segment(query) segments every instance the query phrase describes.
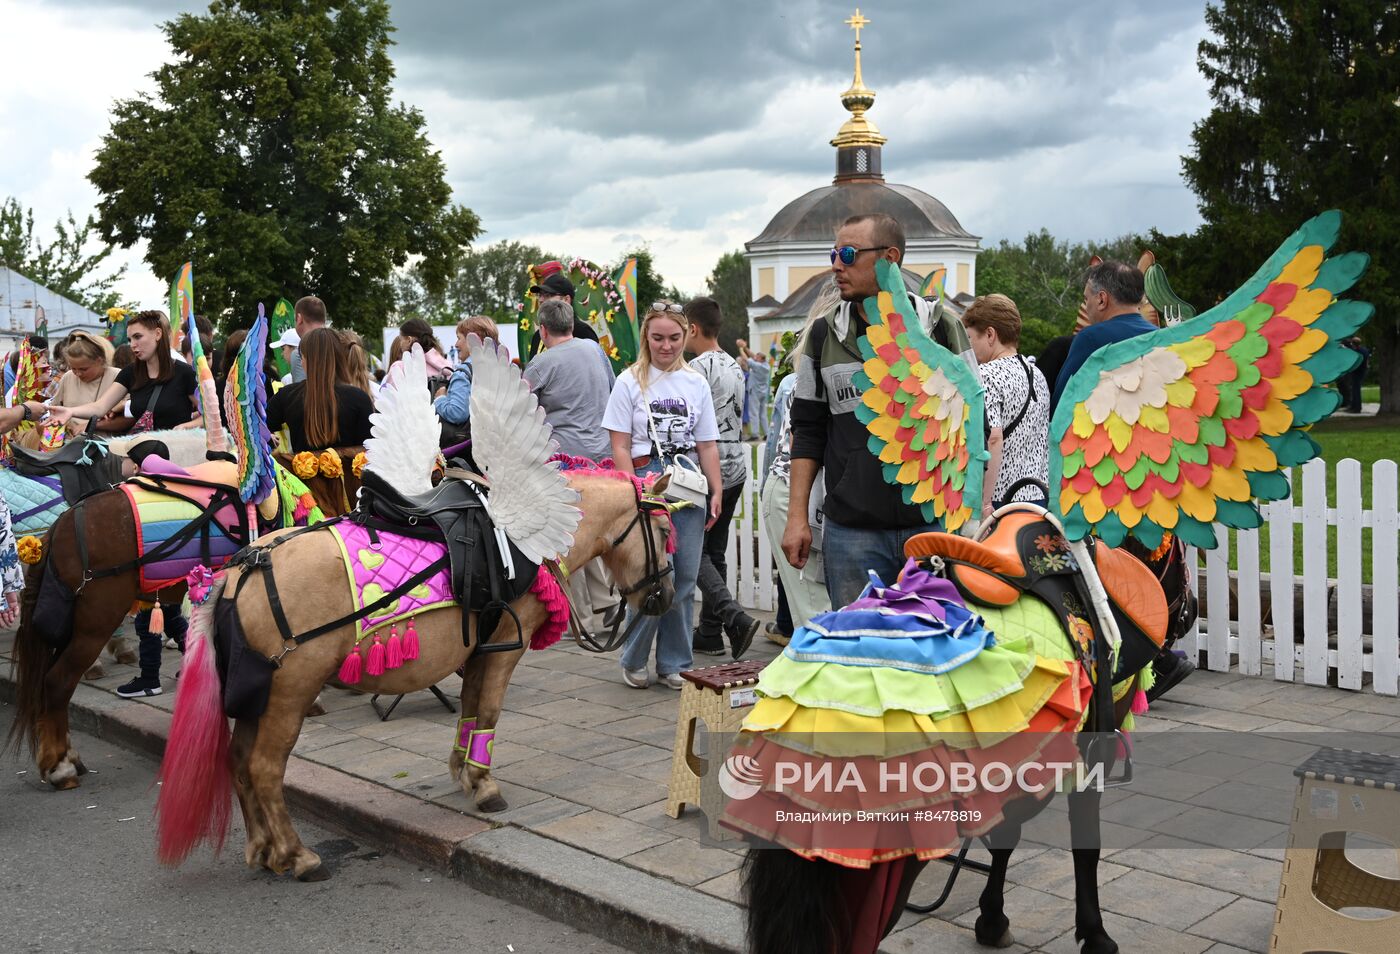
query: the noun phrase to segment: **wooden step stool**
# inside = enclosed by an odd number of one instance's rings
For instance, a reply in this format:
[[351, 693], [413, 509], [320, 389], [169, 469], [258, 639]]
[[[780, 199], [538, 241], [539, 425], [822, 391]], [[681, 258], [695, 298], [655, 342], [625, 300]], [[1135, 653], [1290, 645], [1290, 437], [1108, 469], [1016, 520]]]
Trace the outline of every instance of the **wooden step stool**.
[[681, 672], [686, 683], [681, 694], [666, 812], [671, 818], [679, 818], [687, 804], [697, 806], [707, 815], [711, 837], [722, 841], [724, 837], [717, 825], [722, 805], [717, 786], [702, 786], [709, 766], [709, 759], [696, 756], [694, 749], [697, 720], [703, 720], [708, 733], [708, 752], [711, 757], [724, 757], [713, 748], [730, 735], [738, 731], [747, 712], [757, 699], [754, 687], [766, 662], [758, 660], [749, 660]]
[[1293, 772], [1300, 778], [1276, 909], [1270, 954], [1368, 954], [1396, 950], [1400, 932], [1400, 920], [1395, 915], [1367, 920], [1342, 913], [1341, 908], [1358, 907], [1400, 912], [1400, 880], [1385, 878], [1359, 868], [1346, 858], [1345, 847], [1347, 832], [1369, 835], [1393, 846], [1400, 832], [1400, 758], [1323, 746]]

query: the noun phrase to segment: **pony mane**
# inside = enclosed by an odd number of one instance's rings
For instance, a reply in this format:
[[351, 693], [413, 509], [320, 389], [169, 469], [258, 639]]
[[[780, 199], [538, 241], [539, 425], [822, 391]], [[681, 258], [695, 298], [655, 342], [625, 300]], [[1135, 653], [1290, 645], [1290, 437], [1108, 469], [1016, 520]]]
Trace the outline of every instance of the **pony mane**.
[[[610, 457], [598, 462], [588, 458], [559, 453], [549, 458], [549, 462], [557, 463], [561, 472], [586, 476], [599, 476], [619, 480], [629, 480], [639, 495], [651, 496], [656, 477], [639, 478], [634, 474], [620, 471], [615, 468], [615, 462]], [[666, 542], [666, 553], [672, 555], [675, 551], [675, 531], [673, 515], [667, 511], [666, 516], [669, 526]]]
[[617, 470], [613, 458], [606, 458], [600, 462], [588, 458], [559, 453], [549, 458], [549, 462], [557, 462], [561, 472], [592, 476], [602, 476], [622, 480], [630, 480], [639, 494], [650, 494], [656, 479], [655, 476], [644, 478]]

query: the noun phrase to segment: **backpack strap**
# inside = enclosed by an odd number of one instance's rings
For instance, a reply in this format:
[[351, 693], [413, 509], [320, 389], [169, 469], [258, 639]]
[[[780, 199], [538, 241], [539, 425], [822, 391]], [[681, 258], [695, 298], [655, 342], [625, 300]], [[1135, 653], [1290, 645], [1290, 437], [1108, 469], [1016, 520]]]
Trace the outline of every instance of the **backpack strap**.
[[1003, 441], [1007, 440], [1021, 423], [1031, 403], [1038, 400], [1035, 393], [1034, 384], [1034, 376], [1029, 363], [1019, 352], [1016, 356], [1027, 376], [1028, 394], [1025, 402], [1010, 424], [1003, 428]]

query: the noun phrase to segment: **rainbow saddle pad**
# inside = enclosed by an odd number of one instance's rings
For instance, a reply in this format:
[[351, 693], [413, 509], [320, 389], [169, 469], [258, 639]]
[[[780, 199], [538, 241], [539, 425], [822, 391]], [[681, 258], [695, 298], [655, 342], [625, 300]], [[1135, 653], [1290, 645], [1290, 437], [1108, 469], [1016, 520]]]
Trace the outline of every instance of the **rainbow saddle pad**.
[[241, 503], [236, 484], [236, 464], [218, 461], [198, 465], [183, 473], [144, 474], [118, 485], [128, 498], [136, 527], [142, 594], [152, 594], [183, 581], [195, 566], [219, 567], [248, 542], [250, 521], [258, 519], [250, 506]]

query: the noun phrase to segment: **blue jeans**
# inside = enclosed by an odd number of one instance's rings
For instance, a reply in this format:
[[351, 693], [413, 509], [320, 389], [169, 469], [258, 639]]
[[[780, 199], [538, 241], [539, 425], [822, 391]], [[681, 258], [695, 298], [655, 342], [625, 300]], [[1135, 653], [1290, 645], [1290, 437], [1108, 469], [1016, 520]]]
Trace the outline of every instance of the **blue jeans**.
[[907, 540], [918, 534], [940, 529], [932, 525], [893, 530], [858, 529], [840, 525], [828, 517], [825, 521], [823, 536], [823, 552], [825, 556], [825, 581], [832, 608], [839, 609], [854, 601], [869, 582], [869, 572], [874, 571], [886, 585], [893, 584], [905, 564], [904, 545]]
[[139, 610], [134, 617], [134, 627], [138, 637], [138, 653], [142, 678], [154, 678], [159, 676], [164, 636], [168, 636], [175, 641], [183, 653], [185, 638], [190, 624], [182, 615], [182, 604], [172, 604], [161, 604], [164, 620], [164, 635], [153, 634], [149, 627], [152, 609]]
[[[625, 670], [646, 670], [651, 656], [652, 642], [656, 642], [656, 672], [663, 676], [690, 669], [693, 663], [692, 640], [693, 600], [703, 547], [706, 508], [702, 506], [689, 506], [673, 514], [676, 545], [675, 551], [670, 557], [673, 567], [674, 598], [668, 611], [660, 617], [645, 617], [625, 644], [620, 661]], [[657, 472], [660, 465], [654, 464], [639, 473], [643, 475]], [[629, 626], [637, 612], [629, 607], [625, 624]]]

